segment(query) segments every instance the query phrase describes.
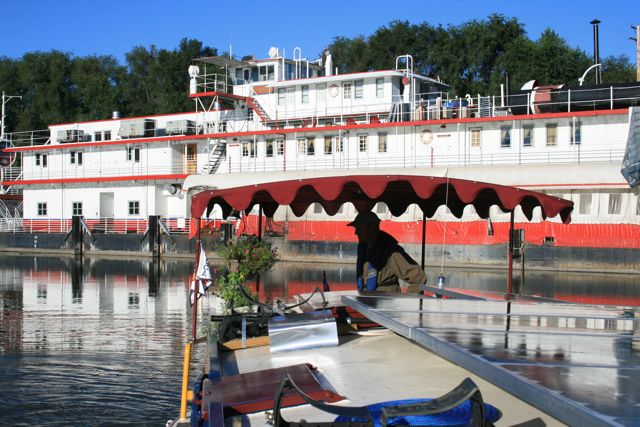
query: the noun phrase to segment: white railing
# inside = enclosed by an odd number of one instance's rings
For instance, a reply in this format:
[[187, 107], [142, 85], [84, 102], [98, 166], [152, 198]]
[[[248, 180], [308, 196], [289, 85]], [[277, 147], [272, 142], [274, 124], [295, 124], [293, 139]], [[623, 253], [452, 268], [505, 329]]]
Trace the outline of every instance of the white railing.
[[227, 164], [219, 169], [219, 173], [260, 172], [335, 169], [382, 168], [405, 168], [485, 165], [548, 164], [571, 164], [595, 162], [621, 162], [624, 154], [624, 149], [593, 150], [582, 152], [577, 148], [566, 150], [556, 150], [545, 152], [511, 152], [484, 154], [480, 153], [440, 154], [434, 152], [426, 155], [414, 156], [408, 156], [392, 154], [378, 154], [373, 156], [362, 153], [355, 154], [351, 152], [336, 153], [322, 157], [314, 155], [299, 155], [285, 158], [281, 157], [257, 158], [242, 157], [238, 160], [227, 158]]
[[17, 147], [24, 146], [29, 146], [46, 145], [50, 143], [50, 133], [49, 129], [44, 129], [42, 130], [26, 131], [6, 133], [5, 135], [6, 139], [10, 141], [12, 145]]
[[[5, 181], [28, 180], [74, 179], [77, 178], [100, 178], [132, 176], [167, 175], [172, 175], [191, 174], [196, 173], [197, 169], [196, 160], [175, 161], [168, 165], [162, 165], [156, 166], [148, 165], [142, 166], [138, 163], [134, 163], [130, 166], [115, 166], [111, 167], [107, 165], [95, 167], [84, 165], [73, 167], [66, 167], [62, 170], [54, 167], [50, 158], [48, 167], [37, 167], [27, 170], [21, 176], [22, 168], [6, 168], [7, 173], [4, 179]], [[86, 163], [89, 161], [88, 156], [84, 158]]]
[[[0, 232], [19, 233], [67, 233], [71, 230], [72, 224], [72, 219], [48, 218], [40, 219], [6, 218], [0, 218]], [[85, 218], [84, 221], [91, 232], [95, 234], [142, 234], [146, 232], [148, 227], [148, 220], [139, 218]], [[189, 230], [189, 218], [181, 217], [164, 217], [160, 219], [171, 234], [187, 234]]]

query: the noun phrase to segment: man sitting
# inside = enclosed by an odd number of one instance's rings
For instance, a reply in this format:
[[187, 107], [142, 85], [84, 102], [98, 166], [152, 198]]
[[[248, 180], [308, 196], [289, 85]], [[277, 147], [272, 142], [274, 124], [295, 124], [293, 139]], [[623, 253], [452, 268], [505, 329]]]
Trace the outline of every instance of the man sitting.
[[[371, 292], [375, 291], [388, 292], [400, 292], [399, 278], [413, 285], [426, 284], [426, 274], [420, 267], [404, 250], [392, 236], [381, 230], [379, 226], [381, 221], [375, 213], [369, 211], [359, 213], [353, 221], [347, 225], [355, 228], [355, 233], [358, 238], [357, 269], [357, 282], [358, 290]], [[414, 286], [410, 286], [410, 290], [414, 290]]]

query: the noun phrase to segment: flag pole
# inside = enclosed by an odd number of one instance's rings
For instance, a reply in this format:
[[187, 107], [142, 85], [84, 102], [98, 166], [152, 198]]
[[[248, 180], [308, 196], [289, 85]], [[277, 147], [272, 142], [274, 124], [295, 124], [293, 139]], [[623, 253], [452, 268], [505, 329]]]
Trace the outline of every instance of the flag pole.
[[191, 279], [190, 288], [195, 286], [193, 298], [194, 298], [192, 318], [192, 338], [195, 342], [197, 334], [197, 319], [198, 295], [199, 288], [198, 283], [194, 284], [193, 281], [197, 280], [197, 271], [199, 263], [199, 259], [201, 250], [201, 220], [198, 216], [196, 219], [196, 231], [195, 256], [194, 273]]

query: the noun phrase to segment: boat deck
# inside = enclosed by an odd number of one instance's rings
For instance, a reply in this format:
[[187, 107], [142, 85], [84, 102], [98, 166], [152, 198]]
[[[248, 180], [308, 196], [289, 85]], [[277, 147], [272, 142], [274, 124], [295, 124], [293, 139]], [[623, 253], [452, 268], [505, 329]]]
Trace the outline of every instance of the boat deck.
[[[464, 378], [469, 377], [478, 384], [486, 402], [498, 407], [503, 413], [502, 419], [495, 424], [499, 426], [511, 426], [526, 423], [537, 426], [558, 426], [564, 424], [464, 369], [446, 360], [410, 341], [388, 330], [372, 332], [377, 335], [354, 335], [340, 336], [340, 346], [325, 348], [276, 353], [270, 353], [268, 346], [246, 349], [224, 354], [222, 362], [226, 374], [241, 373], [305, 363], [310, 363], [316, 367], [321, 384], [348, 398], [338, 404], [356, 406], [391, 400], [440, 396], [457, 386]], [[329, 421], [336, 417], [321, 412], [307, 405], [282, 410], [286, 420]], [[245, 416], [232, 417], [225, 422], [227, 426], [267, 426], [264, 412]]]

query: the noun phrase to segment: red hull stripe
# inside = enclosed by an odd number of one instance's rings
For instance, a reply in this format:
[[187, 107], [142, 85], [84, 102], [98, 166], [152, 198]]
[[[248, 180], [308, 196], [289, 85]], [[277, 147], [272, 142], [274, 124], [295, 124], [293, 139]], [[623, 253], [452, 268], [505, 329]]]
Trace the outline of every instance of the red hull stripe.
[[133, 181], [162, 180], [183, 180], [189, 175], [185, 174], [166, 174], [164, 175], [149, 175], [127, 176], [99, 177], [68, 178], [54, 179], [30, 180], [4, 181], [0, 182], [0, 185], [28, 185], [49, 184], [72, 183], [101, 182]]
[[[546, 221], [539, 223], [517, 223], [514, 228], [525, 230], [525, 239], [528, 244], [539, 245], [552, 238], [554, 246], [602, 248], [627, 248], [636, 249], [640, 248], [640, 225], [630, 224], [566, 224]], [[450, 222], [427, 221], [426, 228], [426, 239], [428, 245], [441, 245], [444, 241], [444, 245], [485, 245], [504, 244], [508, 242], [509, 222], [493, 222], [493, 235], [488, 235], [487, 221]], [[346, 226], [347, 222], [337, 221], [301, 221], [288, 221], [288, 240], [297, 241], [357, 242], [353, 228]], [[398, 222], [384, 221], [380, 227], [405, 244], [421, 244], [421, 221], [409, 222]], [[239, 232], [249, 234], [257, 234], [257, 216], [251, 214], [241, 225]], [[272, 228], [279, 230], [282, 228], [283, 223], [275, 223]]]
[[334, 132], [344, 130], [401, 127], [414, 127], [463, 123], [518, 121], [570, 117], [616, 115], [629, 114], [627, 109], [616, 109], [614, 110], [603, 110], [566, 113], [546, 113], [542, 114], [479, 118], [431, 120], [383, 123], [375, 123], [329, 126], [308, 127], [225, 133], [218, 133], [198, 135], [155, 137], [137, 139], [117, 140], [109, 141], [77, 143], [8, 148], [3, 151], [9, 152], [32, 151], [46, 151], [94, 146], [122, 145], [173, 141], [177, 142], [212, 138], [218, 139], [232, 138], [259, 135], [280, 135], [284, 134]]

